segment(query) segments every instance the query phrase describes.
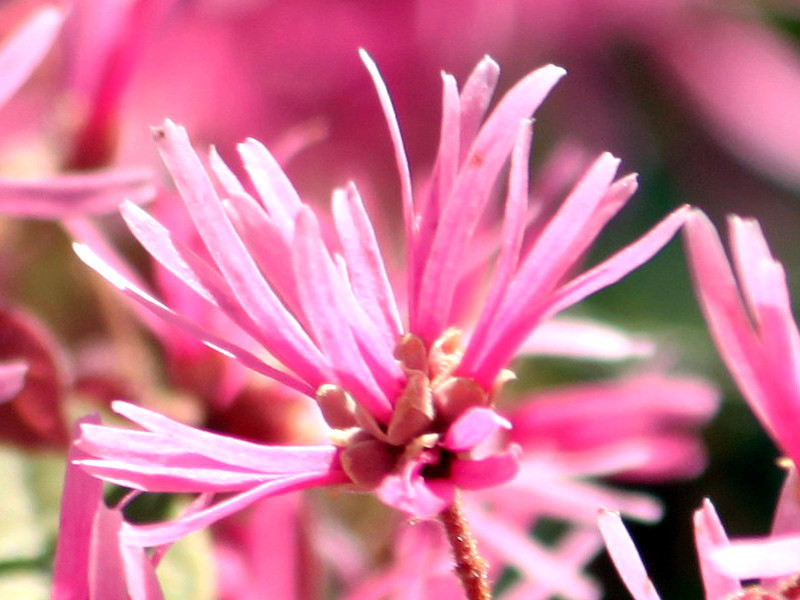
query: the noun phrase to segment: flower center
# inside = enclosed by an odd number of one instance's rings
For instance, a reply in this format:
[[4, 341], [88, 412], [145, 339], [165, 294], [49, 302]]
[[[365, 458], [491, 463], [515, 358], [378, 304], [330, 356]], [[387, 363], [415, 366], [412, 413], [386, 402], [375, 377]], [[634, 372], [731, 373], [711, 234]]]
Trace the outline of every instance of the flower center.
[[470, 379], [453, 375], [463, 355], [460, 330], [449, 329], [427, 349], [421, 339], [411, 334], [404, 335], [395, 349], [395, 356], [405, 371], [405, 385], [394, 402], [393, 414], [388, 424], [380, 424], [340, 386], [324, 385], [317, 392], [317, 400], [327, 423], [333, 428], [333, 442], [343, 448], [340, 461], [348, 475], [359, 488], [366, 490], [376, 488], [387, 474], [401, 472], [413, 463], [426, 480], [448, 478], [455, 453], [438, 445], [452, 423], [468, 409], [476, 407], [490, 407], [495, 396]]

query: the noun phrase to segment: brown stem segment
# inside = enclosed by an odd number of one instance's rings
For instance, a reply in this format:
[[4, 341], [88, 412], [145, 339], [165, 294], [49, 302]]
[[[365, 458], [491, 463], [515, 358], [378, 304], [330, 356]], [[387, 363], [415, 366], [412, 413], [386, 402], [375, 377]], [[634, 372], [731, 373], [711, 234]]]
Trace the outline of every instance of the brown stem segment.
[[456, 495], [453, 503], [440, 513], [439, 517], [445, 528], [448, 539], [452, 548], [455, 561], [455, 570], [465, 590], [467, 600], [491, 600], [491, 595], [488, 578], [488, 565], [479, 555], [476, 541], [471, 532], [458, 495]]

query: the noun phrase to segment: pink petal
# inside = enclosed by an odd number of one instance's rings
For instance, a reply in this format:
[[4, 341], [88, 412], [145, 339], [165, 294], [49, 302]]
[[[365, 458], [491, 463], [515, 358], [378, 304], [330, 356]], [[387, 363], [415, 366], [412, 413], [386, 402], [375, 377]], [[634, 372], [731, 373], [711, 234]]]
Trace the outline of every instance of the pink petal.
[[473, 460], [465, 459], [458, 459], [452, 464], [450, 479], [456, 486], [466, 489], [473, 490], [496, 486], [509, 481], [517, 475], [520, 467], [519, 462], [523, 452], [518, 445], [512, 445], [507, 451], [492, 455], [486, 458]]
[[[67, 456], [67, 467], [63, 489], [59, 522], [59, 533], [56, 547], [53, 571], [52, 600], [70, 600], [89, 597], [89, 582], [88, 577], [90, 565], [91, 541], [94, 518], [102, 503], [103, 483], [82, 470], [74, 461], [88, 457], [73, 444]], [[99, 417], [92, 416], [81, 419], [78, 423], [99, 423]]]
[[621, 521], [618, 513], [601, 510], [598, 516], [598, 524], [613, 562], [626, 586], [635, 600], [661, 600], [648, 576], [634, 544]]
[[141, 547], [154, 547], [173, 542], [193, 532], [206, 527], [223, 518], [241, 510], [255, 501], [275, 495], [308, 488], [346, 483], [350, 480], [341, 472], [334, 471], [330, 473], [308, 473], [266, 482], [258, 486], [204, 509], [176, 519], [167, 523], [136, 526], [137, 525], [124, 524], [121, 534], [123, 543]]
[[595, 585], [585, 577], [580, 575], [578, 570], [560, 557], [554, 557], [535, 544], [522, 528], [502, 518], [502, 514], [478, 513], [469, 510], [468, 515], [472, 531], [479, 539], [480, 546], [489, 549], [500, 558], [531, 579], [541, 580], [550, 592], [549, 596], [560, 596], [579, 599], [594, 599], [598, 597], [598, 591]]
[[358, 402], [380, 421], [386, 423], [391, 416], [391, 404], [376, 382], [372, 372], [367, 366], [347, 321], [344, 296], [349, 293], [327, 250], [324, 246], [316, 219], [309, 208], [305, 207], [299, 214], [292, 256], [301, 304], [308, 319], [317, 344], [329, 359], [341, 382], [353, 395]]
[[354, 295], [390, 345], [394, 347], [402, 332], [402, 326], [394, 295], [373, 229], [360, 197], [354, 185], [350, 185], [345, 190], [334, 193], [333, 202], [333, 212], [338, 234], [343, 250]]
[[562, 356], [581, 359], [609, 361], [626, 360], [651, 356], [655, 353], [655, 344], [645, 337], [632, 335], [618, 328], [589, 319], [567, 318], [561, 317], [542, 322], [523, 343], [519, 351], [524, 354]]
[[199, 454], [207, 454], [215, 460], [258, 472], [281, 475], [328, 471], [338, 465], [337, 452], [335, 446], [267, 446], [204, 431], [179, 423], [160, 414], [125, 402], [117, 401], [111, 405], [114, 410], [147, 430], [174, 438], [175, 444], [191, 450]]
[[800, 534], [800, 499], [797, 492], [800, 488], [797, 474], [796, 467], [792, 466], [788, 470], [773, 517], [773, 521], [771, 533], [774, 535], [795, 534]]
[[499, 78], [500, 69], [497, 63], [489, 56], [484, 56], [467, 78], [460, 96], [460, 105], [461, 119], [460, 130], [461, 146], [459, 155], [463, 158], [480, 130], [481, 123], [490, 104]]
[[499, 170], [505, 162], [517, 136], [519, 122], [532, 114], [565, 72], [558, 67], [546, 66], [528, 75], [515, 85], [501, 101], [481, 128], [459, 173], [454, 189], [442, 208], [441, 218], [427, 259], [419, 293], [417, 313], [412, 321], [412, 332], [429, 341], [435, 339], [444, 328], [449, 318], [456, 286], [462, 275], [461, 266], [466, 249], [489, 199]]
[[264, 279], [250, 254], [230, 222], [216, 193], [200, 161], [194, 152], [184, 129], [167, 120], [163, 127], [155, 132], [162, 156], [205, 244], [243, 308], [260, 329], [263, 337], [270, 339], [267, 349], [284, 364], [307, 380], [315, 388], [330, 381], [325, 358], [293, 317], [285, 308]]
[[749, 579], [790, 576], [800, 572], [800, 535], [785, 535], [759, 539], [731, 541], [730, 546], [716, 550], [711, 557], [718, 570], [724, 574], [737, 579]]
[[408, 265], [409, 315], [415, 314], [413, 308], [416, 302], [416, 295], [410, 292], [416, 289], [414, 274], [415, 267], [417, 263], [415, 246], [416, 234], [415, 212], [411, 176], [407, 156], [395, 111], [387, 87], [380, 74], [377, 67], [365, 50], [359, 49], [359, 56], [366, 67], [374, 85], [387, 123], [395, 157], [399, 177], [405, 230], [406, 250], [406, 264]]
[[263, 204], [270, 216], [283, 231], [289, 232], [293, 230], [295, 220], [302, 205], [299, 195], [278, 163], [269, 151], [259, 142], [251, 138], [237, 147], [243, 162]]
[[502, 428], [511, 429], [511, 423], [491, 409], [479, 407], [475, 407], [467, 410], [450, 425], [444, 438], [440, 442], [441, 446], [454, 452], [465, 452], [473, 449], [477, 445], [490, 437]]
[[483, 343], [494, 316], [516, 271], [525, 230], [528, 199], [528, 178], [530, 147], [532, 135], [532, 122], [526, 119], [520, 125], [518, 136], [512, 154], [507, 197], [501, 239], [500, 252], [495, 264], [490, 285], [483, 303], [480, 317], [474, 328], [471, 338], [477, 346]]
[[705, 498], [702, 508], [694, 513], [694, 529], [695, 541], [706, 597], [710, 600], [721, 599], [731, 597], [742, 589], [738, 578], [727, 577], [719, 572], [711, 558], [712, 552], [719, 548], [728, 546], [729, 542], [723, 526], [713, 506], [709, 500]]
[[24, 24], [7, 39], [0, 50], [0, 71], [3, 75], [0, 85], [0, 106], [4, 105], [8, 100], [27, 80], [46, 55], [58, 34], [65, 16], [64, 11], [54, 7], [42, 7], [32, 14]]
[[454, 501], [455, 488], [451, 482], [443, 480], [427, 481], [419, 474], [424, 464], [419, 461], [409, 461], [399, 473], [386, 476], [376, 490], [377, 497], [386, 504], [420, 519], [433, 518]]
[[315, 388], [287, 373], [275, 369], [248, 351], [227, 341], [204, 329], [171, 310], [130, 281], [108, 264], [90, 248], [84, 244], [74, 243], [73, 249], [81, 260], [125, 294], [168, 322], [187, 332], [211, 348], [238, 361], [245, 366], [311, 397], [315, 395]]
[[690, 214], [687, 206], [683, 206], [666, 217], [646, 234], [572, 281], [560, 288], [551, 300], [546, 315], [553, 315], [570, 306], [597, 291], [614, 283], [646, 262], [664, 246], [684, 224]]
[[97, 478], [126, 487], [147, 492], [182, 493], [219, 493], [250, 489], [267, 481], [276, 481], [280, 477], [264, 473], [248, 473], [232, 471], [228, 469], [211, 469], [194, 466], [185, 467], [163, 466], [152, 463], [86, 459], [77, 463], [88, 473]]
[[34, 180], [0, 178], [0, 213], [15, 216], [40, 219], [58, 219], [115, 212], [120, 203], [126, 200], [136, 203], [143, 203], [155, 198], [155, 188], [153, 182], [153, 173], [147, 169], [126, 168], [81, 174], [60, 175]]

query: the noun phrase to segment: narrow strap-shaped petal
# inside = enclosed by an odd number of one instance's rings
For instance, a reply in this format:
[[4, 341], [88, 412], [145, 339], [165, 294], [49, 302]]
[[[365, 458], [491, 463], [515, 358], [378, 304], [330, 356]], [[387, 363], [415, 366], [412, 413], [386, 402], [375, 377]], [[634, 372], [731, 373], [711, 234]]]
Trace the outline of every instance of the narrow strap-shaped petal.
[[249, 196], [234, 193], [225, 204], [229, 217], [247, 246], [248, 250], [274, 290], [284, 304], [305, 329], [307, 325], [298, 299], [297, 284], [291, 261], [286, 259], [291, 253], [291, 247], [294, 234], [294, 224], [288, 231], [267, 215], [262, 206]]
[[493, 270], [492, 277], [481, 312], [470, 339], [470, 344], [481, 345], [492, 320], [516, 269], [526, 224], [525, 214], [527, 209], [529, 157], [532, 134], [532, 122], [526, 119], [520, 125], [512, 155], [506, 204], [502, 230], [500, 251]]
[[485, 385], [489, 385], [514, 354], [519, 346], [541, 320], [553, 315], [593, 293], [617, 281], [647, 261], [667, 243], [684, 223], [688, 215], [688, 207], [682, 207], [673, 213], [642, 237], [575, 279], [564, 285], [548, 298], [546, 304], [524, 305], [525, 298], [520, 298], [515, 311], [508, 311], [517, 318], [495, 322], [490, 339], [486, 343], [480, 360], [468, 363], [462, 362], [464, 373], [470, 372]]
[[656, 344], [645, 336], [634, 335], [614, 326], [589, 319], [560, 317], [548, 320], [540, 323], [519, 348], [519, 353], [530, 355], [560, 356], [601, 361], [614, 361], [649, 357], [655, 353]]
[[402, 334], [402, 324], [394, 295], [371, 223], [355, 186], [351, 184], [346, 189], [335, 192], [333, 198], [333, 212], [339, 239], [342, 245], [350, 283], [354, 294], [360, 305], [382, 333], [388, 345], [394, 346]]
[[748, 398], [757, 413], [763, 414], [766, 419], [765, 425], [785, 453], [792, 457], [800, 457], [800, 441], [795, 433], [800, 420], [800, 338], [794, 317], [785, 273], [781, 264], [774, 259], [756, 221], [732, 217], [730, 221], [731, 247], [739, 283], [761, 342], [758, 351], [764, 371], [760, 374], [760, 382], [765, 391], [762, 398]]
[[147, 492], [170, 493], [220, 493], [249, 489], [266, 481], [272, 481], [282, 477], [263, 473], [239, 472], [222, 469], [212, 469], [195, 466], [184, 467], [166, 466], [154, 463], [144, 464], [113, 460], [85, 459], [75, 463], [93, 476], [121, 486]]
[[308, 380], [314, 388], [330, 381], [326, 367], [328, 362], [294, 318], [285, 308], [264, 279], [255, 263], [230, 222], [202, 165], [192, 148], [185, 130], [166, 120], [163, 127], [155, 131], [162, 156], [207, 247], [245, 311], [261, 330], [263, 338], [270, 340], [266, 348], [285, 365]]
[[745, 397], [749, 399], [751, 408], [764, 424], [770, 423], [769, 413], [765, 412], [769, 395], [763, 387], [769, 384], [769, 377], [765, 377], [760, 350], [761, 345], [753, 329], [750, 319], [742, 302], [735, 279], [716, 230], [706, 216], [698, 211], [693, 211], [687, 221], [684, 231], [690, 270], [694, 281], [694, 287], [709, 326], [710, 331], [720, 353]]
[[[101, 230], [87, 218], [73, 218], [62, 221], [62, 225], [76, 243], [92, 249], [92, 253], [99, 257], [102, 262], [109, 266], [109, 270], [113, 270], [142, 290], [149, 290], [149, 286], [113, 245], [109, 241]], [[171, 334], [171, 327], [161, 319], [157, 317], [138, 302], [133, 301], [128, 303], [131, 309], [137, 316], [161, 342], [168, 345]]]
[[281, 167], [266, 147], [256, 140], [251, 138], [239, 145], [238, 149], [243, 162], [263, 204], [269, 214], [281, 228], [288, 232], [292, 231], [296, 217], [302, 205], [301, 199]]
[[710, 556], [719, 571], [729, 576], [744, 580], [760, 578], [774, 578], [794, 575], [800, 572], [800, 535], [784, 535], [765, 538], [732, 541], [729, 546], [717, 550]]
[[675, 234], [685, 223], [689, 215], [689, 206], [683, 206], [674, 211], [644, 235], [610, 257], [560, 288], [550, 301], [546, 312], [548, 316], [555, 314], [599, 290], [614, 283], [652, 258]]
[[225, 340], [174, 312], [140, 288], [132, 283], [108, 264], [90, 248], [84, 244], [74, 243], [72, 247], [81, 260], [125, 294], [167, 322], [180, 328], [196, 338], [209, 347], [240, 362], [241, 364], [274, 380], [313, 398], [316, 388], [288, 373], [276, 369], [246, 350]]
[[322, 241], [317, 221], [310, 209], [306, 207], [300, 212], [296, 226], [296, 234], [292, 257], [302, 306], [318, 344], [325, 353], [344, 386], [348, 389], [357, 401], [380, 421], [387, 423], [391, 415], [391, 404], [379, 388], [357, 345], [346, 313], [343, 309], [344, 295], [348, 293], [330, 256]]
[[[374, 62], [365, 50], [359, 49], [359, 56], [366, 67], [376, 89], [381, 107], [389, 129], [399, 176], [404, 219], [407, 261], [407, 267], [409, 271], [409, 290], [414, 289], [414, 282], [412, 274], [416, 268], [415, 248], [417, 233], [416, 234], [415, 212], [410, 170], [408, 160], [396, 114], [387, 88]], [[409, 298], [409, 306], [413, 306], [414, 300]]]
[[[88, 457], [80, 449], [73, 445], [68, 453], [65, 479], [63, 488], [59, 521], [59, 533], [57, 542], [53, 569], [52, 600], [69, 600], [89, 597], [89, 572], [92, 524], [96, 513], [102, 504], [102, 495], [103, 483], [82, 470], [74, 461]], [[82, 423], [99, 423], [99, 416], [90, 416], [82, 418], [76, 426], [76, 430]]]
[[[450, 195], [459, 169], [461, 155], [460, 146], [460, 123], [461, 119], [457, 84], [455, 78], [447, 73], [442, 73], [443, 87], [442, 110], [442, 120], [437, 160], [434, 171], [435, 188], [430, 191], [424, 204], [420, 202], [416, 207], [420, 220], [420, 236], [433, 233], [441, 210], [441, 202]], [[420, 239], [420, 243], [427, 244]]]
[[152, 170], [141, 168], [120, 168], [100, 172], [59, 175], [36, 180], [0, 178], [0, 213], [15, 216], [39, 219], [61, 219], [73, 217], [113, 213], [124, 199], [139, 204], [153, 199], [155, 195]]
[[601, 510], [598, 517], [598, 523], [608, 551], [619, 574], [628, 589], [635, 600], [661, 600], [647, 574], [646, 570], [632, 540], [626, 530], [618, 513]]
[[467, 247], [488, 202], [499, 171], [510, 153], [516, 137], [519, 122], [533, 113], [550, 90], [564, 74], [564, 69], [548, 65], [528, 75], [513, 87], [503, 98], [482, 127], [465, 159], [450, 197], [443, 200], [441, 219], [426, 262], [417, 305], [416, 330], [411, 331], [430, 342], [444, 330], [449, 318], [455, 289], [463, 273], [461, 263]]
[[461, 118], [460, 133], [460, 145], [459, 156], [464, 157], [480, 129], [481, 123], [490, 104], [500, 75], [499, 65], [489, 56], [484, 56], [467, 78], [460, 95], [460, 113]]
[[712, 504], [708, 499], [704, 499], [702, 507], [694, 513], [694, 529], [695, 543], [706, 596], [706, 600], [722, 600], [733, 596], [742, 589], [738, 579], [730, 577], [720, 573], [716, 565], [711, 559], [711, 555], [714, 550], [728, 546], [729, 542], [723, 526]]
[[175, 443], [200, 454], [206, 454], [218, 461], [264, 473], [275, 474], [294, 474], [302, 472], [327, 470], [338, 463], [336, 457], [338, 450], [333, 446], [267, 446], [208, 432], [182, 424], [156, 412], [125, 402], [117, 401], [111, 406], [115, 411], [148, 430], [175, 438]]
[[309, 488], [347, 483], [348, 479], [341, 470], [328, 473], [309, 473], [267, 482], [203, 510], [176, 519], [167, 523], [147, 525], [124, 525], [121, 534], [123, 543], [141, 547], [154, 547], [173, 542], [193, 532], [206, 527], [221, 519], [241, 510], [258, 500], [276, 495]]
[[44, 7], [39, 9], [5, 42], [0, 50], [0, 73], [4, 74], [0, 82], [0, 106], [4, 105], [8, 100], [28, 79], [31, 74], [44, 58], [59, 32], [65, 16], [65, 12], [54, 7]]
[[122, 559], [130, 600], [163, 600], [164, 597], [157, 579], [154, 566], [142, 548], [120, 543], [120, 554]]
[[[503, 298], [499, 309], [490, 313], [486, 311], [481, 315], [485, 318], [492, 318], [491, 328], [495, 333], [499, 329], [504, 329], [519, 318], [520, 309], [526, 306], [528, 310], [549, 293], [572, 265], [581, 257], [582, 252], [592, 240], [583, 235], [593, 212], [598, 209], [617, 170], [619, 160], [606, 153], [597, 160], [577, 184], [556, 215], [550, 222], [522, 261], [511, 284], [502, 289]], [[487, 354], [486, 344], [488, 340], [478, 339], [475, 346]], [[468, 365], [475, 349], [464, 357]]]

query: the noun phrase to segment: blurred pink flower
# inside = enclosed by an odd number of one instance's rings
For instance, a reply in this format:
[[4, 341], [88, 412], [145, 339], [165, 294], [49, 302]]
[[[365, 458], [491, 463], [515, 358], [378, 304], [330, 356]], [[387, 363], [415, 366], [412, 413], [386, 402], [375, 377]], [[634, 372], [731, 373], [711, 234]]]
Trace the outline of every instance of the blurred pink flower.
[[800, 462], [800, 440], [796, 434], [800, 421], [800, 337], [792, 314], [785, 273], [780, 263], [772, 256], [757, 222], [733, 216], [729, 222], [734, 271], [729, 263], [720, 240], [712, 224], [700, 211], [691, 214], [685, 229], [687, 251], [696, 292], [718, 350], [742, 393], [763, 426], [784, 454], [794, 462]]
[[[454, 78], [445, 74], [441, 146], [428, 194], [414, 197], [406, 156], [388, 93], [372, 62], [365, 58], [387, 117], [401, 181], [407, 260], [406, 299], [406, 329], [369, 219], [354, 185], [334, 193], [332, 233], [300, 198], [267, 149], [250, 139], [239, 150], [259, 200], [250, 195], [214, 152], [209, 162], [225, 195], [219, 196], [183, 130], [168, 121], [154, 132], [162, 154], [213, 263], [192, 252], [147, 213], [127, 202], [122, 211], [134, 234], [155, 257], [207, 301], [218, 306], [274, 358], [263, 359], [161, 304], [113, 269], [86, 245], [75, 245], [81, 257], [123, 291], [164, 318], [257, 371], [316, 399], [328, 424], [334, 429], [334, 445], [301, 448], [256, 446], [187, 428], [149, 411], [118, 402], [114, 408], [143, 427], [147, 432], [125, 432], [85, 426], [82, 445], [99, 459], [82, 462], [92, 473], [140, 490], [238, 492], [233, 497], [167, 525], [155, 525], [129, 532], [141, 545], [159, 544], [214, 521], [259, 498], [313, 486], [346, 484], [357, 490], [374, 490], [384, 503], [421, 518], [434, 516], [452, 503], [456, 488], [479, 489], [509, 481], [518, 470], [519, 449], [515, 444], [495, 446], [491, 440], [511, 425], [493, 409], [495, 394], [510, 375], [505, 369], [539, 322], [617, 280], [650, 258], [681, 226], [687, 209], [679, 209], [642, 238], [578, 277], [571, 275], [578, 260], [608, 220], [624, 205], [636, 187], [631, 176], [614, 182], [618, 161], [606, 153], [596, 160], [552, 218], [533, 223], [526, 240], [528, 154], [531, 130], [528, 118], [563, 72], [552, 65], [531, 73], [510, 90], [482, 124], [499, 72], [490, 59], [482, 60], [459, 95]], [[486, 215], [499, 174], [511, 154], [506, 213], [499, 227]], [[502, 230], [492, 270], [479, 243], [477, 256], [469, 253], [480, 233]], [[466, 284], [480, 270], [492, 275], [486, 290]], [[325, 244], [335, 233], [339, 244]]]
[[[692, 130], [703, 127], [720, 147], [749, 167], [788, 186], [798, 187], [796, 140], [800, 126], [794, 107], [800, 97], [800, 54], [789, 38], [767, 24], [769, 9], [747, 1], [734, 5], [718, 0], [651, 1], [621, 0], [516, 0], [499, 3], [489, 0], [388, 2], [377, 5], [349, 0], [315, 0], [262, 2], [205, 0], [191, 3], [162, 2], [163, 21], [149, 21], [149, 44], [140, 51], [141, 68], [131, 77], [121, 154], [134, 157], [146, 148], [139, 123], [160, 122], [166, 114], [185, 125], [198, 141], [218, 143], [224, 156], [245, 134], [271, 141], [287, 129], [312, 119], [323, 119], [329, 127], [330, 139], [293, 170], [296, 180], [319, 192], [342, 179], [368, 174], [358, 170], [378, 144], [379, 116], [363, 110], [368, 89], [361, 80], [355, 49], [365, 46], [379, 61], [403, 114], [408, 141], [426, 163], [435, 152], [436, 141], [426, 124], [438, 114], [438, 102], [426, 92], [441, 67], [462, 76], [484, 53], [496, 57], [515, 78], [537, 64], [558, 63], [572, 73], [558, 104], [549, 110], [559, 132], [593, 148], [609, 148], [626, 156], [642, 156], [644, 165], [653, 159], [654, 140], [665, 140], [659, 150], [687, 170], [697, 158], [685, 138], [698, 142]], [[125, 25], [124, 10], [118, 9], [101, 30], [136, 29]], [[380, 187], [390, 174], [390, 164], [368, 173]], [[76, 53], [89, 54], [97, 42], [85, 43], [82, 51], [76, 35]], [[223, 98], [215, 92], [221, 81], [227, 92]], [[682, 139], [674, 145], [675, 120]], [[178, 73], [184, 85], [172, 85]]]
[[[64, 218], [110, 211], [125, 198], [139, 203], [152, 198], [154, 191], [151, 171], [139, 168], [118, 168], [90, 173], [73, 173], [62, 175], [37, 174], [37, 178], [0, 177], [0, 213], [32, 218], [47, 219]], [[37, 8], [0, 48], [0, 68], [3, 74], [0, 84], [0, 108], [4, 105], [27, 80], [46, 55], [60, 31], [65, 15], [65, 10], [51, 6]], [[19, 127], [7, 129], [6, 136]]]

